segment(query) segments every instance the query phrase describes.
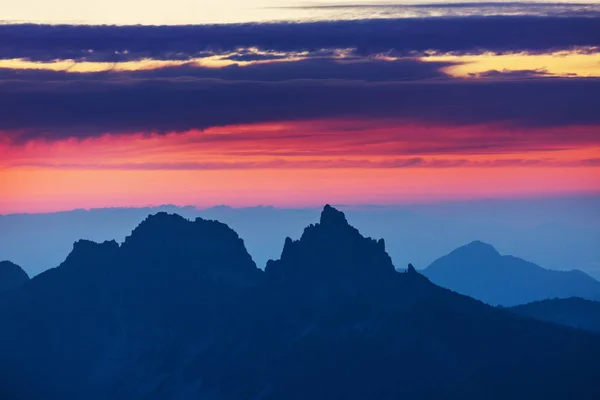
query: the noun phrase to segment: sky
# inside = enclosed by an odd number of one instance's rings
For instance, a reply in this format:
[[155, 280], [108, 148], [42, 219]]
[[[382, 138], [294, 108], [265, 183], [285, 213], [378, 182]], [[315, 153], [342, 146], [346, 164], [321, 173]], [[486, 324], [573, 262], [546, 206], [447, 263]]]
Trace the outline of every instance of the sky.
[[[55, 0], [51, 2], [43, 0], [20, 0], [4, 5], [0, 20], [6, 23], [22, 22], [80, 24], [106, 24], [129, 25], [135, 24], [156, 25], [166, 25], [279, 21], [351, 19], [432, 16], [448, 14], [481, 14], [476, 5], [482, 1], [411, 0], [405, 1], [373, 0], [360, 0], [356, 1], [338, 0], [306, 1], [298, 0], [225, 0], [216, 1], [206, 0], [105, 0], [101, 1]], [[508, 2], [493, 0], [485, 3], [496, 3], [497, 7], [489, 8], [485, 13], [521, 14], [531, 12], [523, 9], [522, 4], [540, 3], [561, 4], [576, 3], [577, 6], [564, 7], [560, 5], [560, 10], [574, 7], [581, 9], [599, 3], [592, 0], [567, 1], [561, 0], [551, 0], [542, 2], [528, 1], [515, 1], [508, 10], [502, 3]], [[432, 4], [438, 6], [447, 3], [464, 3], [472, 7], [450, 10], [438, 7], [428, 8], [411, 7]], [[548, 12], [539, 8], [531, 13], [543, 14]]]
[[494, 3], [343, 1], [302, 2], [267, 0], [245, 1], [107, 1], [101, 2], [23, 0], [1, 7], [0, 22], [0, 214], [48, 212], [80, 208], [135, 207], [169, 204], [209, 207], [215, 205], [301, 207], [330, 203], [352, 205], [392, 205], [464, 200], [551, 197], [600, 193], [600, 3], [595, 1], [565, 2], [498, 2]]

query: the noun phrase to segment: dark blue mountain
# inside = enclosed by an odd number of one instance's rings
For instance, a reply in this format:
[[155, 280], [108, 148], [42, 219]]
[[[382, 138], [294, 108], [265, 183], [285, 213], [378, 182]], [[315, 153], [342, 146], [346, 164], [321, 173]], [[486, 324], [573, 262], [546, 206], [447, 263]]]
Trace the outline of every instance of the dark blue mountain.
[[[214, 334], [206, 327], [220, 324], [220, 316], [232, 314], [231, 303], [239, 290], [256, 282], [263, 272], [256, 267], [237, 234], [220, 222], [199, 219], [191, 222], [179, 216], [159, 213], [144, 220], [120, 246], [115, 242], [96, 243], [88, 241], [77, 241], [67, 259], [59, 266], [36, 276], [17, 293], [0, 304], [0, 314], [4, 321], [11, 321], [9, 329], [3, 331], [0, 336], [9, 349], [3, 349], [5, 371], [20, 385], [12, 390], [24, 398], [129, 398], [131, 386], [138, 395], [154, 389], [145, 388], [148, 370], [159, 366], [153, 364], [154, 358], [171, 352], [170, 346], [198, 344], [208, 340]], [[152, 383], [159, 377], [151, 376]]]
[[122, 244], [79, 241], [63, 264], [32, 279], [20, 289], [0, 299], [0, 317], [4, 323], [0, 335], [0, 399], [58, 398], [63, 399], [289, 399], [480, 399], [597, 399], [600, 393], [600, 336], [518, 316], [434, 285], [411, 266], [406, 272], [397, 272], [385, 250], [385, 241], [363, 237], [339, 211], [326, 205], [318, 223], [307, 227], [299, 240], [286, 239], [280, 259], [269, 262], [264, 272], [257, 268], [236, 233], [220, 222], [198, 219], [192, 222], [176, 215], [158, 214], [145, 220]]
[[432, 282], [460, 293], [480, 300], [492, 305], [512, 306], [545, 299], [558, 298], [579, 297], [593, 299], [600, 294], [600, 282], [579, 270], [563, 271], [547, 270], [535, 264], [513, 256], [503, 256], [491, 245], [479, 241], [475, 241], [469, 244], [459, 248], [433, 262], [422, 273], [429, 278]]
[[29, 280], [29, 276], [27, 274], [22, 268], [15, 264], [9, 261], [0, 261], [0, 293], [20, 288], [23, 284]]
[[565, 299], [552, 299], [534, 302], [509, 308], [510, 311], [520, 315], [537, 319], [542, 321], [546, 321], [590, 331], [600, 332], [600, 302], [573, 297]]
[[[370, 236], [386, 238], [386, 250], [396, 265], [402, 267], [411, 262], [417, 266], [425, 267], [442, 255], [476, 238], [492, 243], [506, 250], [507, 254], [516, 254], [546, 268], [560, 270], [574, 265], [600, 280], [600, 271], [592, 267], [600, 264], [600, 213], [597, 212], [600, 196], [560, 197], [540, 199], [513, 199], [417, 204], [401, 206], [347, 206], [343, 209], [354, 226]], [[222, 206], [202, 210], [192, 207], [161, 206], [148, 208], [110, 208], [72, 211], [53, 213], [0, 215], [0, 257], [27, 267], [26, 271], [31, 277], [60, 264], [70, 252], [74, 241], [85, 239], [101, 242], [114, 239], [121, 244], [134, 227], [149, 215], [164, 211], [178, 214], [190, 219], [198, 217], [217, 220], [226, 223], [245, 239], [245, 244], [257, 265], [263, 267], [269, 259], [277, 258], [281, 252], [281, 241], [285, 236], [299, 237], [305, 226], [319, 219], [320, 210], [313, 208], [298, 209], [267, 207], [234, 208]]]

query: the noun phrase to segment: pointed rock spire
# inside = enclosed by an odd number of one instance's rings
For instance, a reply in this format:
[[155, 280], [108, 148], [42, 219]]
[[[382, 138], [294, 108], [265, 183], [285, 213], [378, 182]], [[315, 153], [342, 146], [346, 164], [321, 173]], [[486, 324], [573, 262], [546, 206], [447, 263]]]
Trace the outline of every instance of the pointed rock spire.
[[291, 271], [295, 274], [316, 274], [321, 277], [358, 274], [373, 277], [395, 272], [391, 259], [385, 250], [385, 242], [362, 236], [357, 229], [348, 224], [344, 213], [327, 204], [322, 211], [319, 224], [307, 226], [300, 240], [294, 241], [289, 238], [286, 239], [281, 259], [268, 264], [267, 272], [279, 273], [285, 271]]
[[320, 217], [320, 224], [325, 225], [333, 225], [345, 226], [349, 225], [343, 212], [339, 211], [328, 204], [324, 206], [324, 207]]

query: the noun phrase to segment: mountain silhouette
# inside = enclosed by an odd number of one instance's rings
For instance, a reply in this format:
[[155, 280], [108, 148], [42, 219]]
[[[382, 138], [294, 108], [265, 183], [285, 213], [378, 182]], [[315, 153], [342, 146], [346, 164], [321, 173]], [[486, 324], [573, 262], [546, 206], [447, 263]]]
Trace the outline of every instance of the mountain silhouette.
[[516, 257], [502, 255], [491, 245], [478, 241], [474, 241], [438, 259], [421, 272], [433, 282], [460, 293], [480, 300], [492, 305], [512, 306], [540, 300], [555, 298], [581, 297], [592, 299], [600, 294], [600, 283], [580, 270], [562, 271], [548, 270], [532, 263]]
[[544, 321], [552, 322], [580, 329], [591, 331], [600, 332], [600, 302], [573, 297], [565, 299], [552, 299], [534, 302], [509, 308], [510, 312]]
[[17, 289], [29, 280], [29, 276], [27, 274], [22, 268], [15, 264], [9, 261], [0, 261], [0, 293], [8, 291]]
[[0, 316], [12, 322], [10, 329], [0, 333], [4, 343], [13, 343], [5, 353], [5, 370], [11, 372], [8, 376], [19, 377], [35, 376], [34, 382], [25, 382], [13, 391], [27, 398], [90, 398], [90, 392], [98, 393], [98, 398], [115, 397], [130, 398], [117, 390], [106, 392], [105, 387], [118, 388], [120, 379], [127, 376], [132, 386], [137, 384], [137, 377], [128, 375], [137, 369], [140, 357], [150, 357], [153, 351], [165, 351], [171, 341], [185, 343], [192, 337], [197, 341], [208, 340], [204, 335], [207, 325], [215, 324], [221, 314], [231, 313], [230, 304], [238, 289], [248, 285], [262, 275], [246, 251], [242, 241], [235, 232], [219, 222], [199, 219], [192, 222], [177, 215], [159, 213], [144, 220], [120, 246], [115, 242], [94, 243], [89, 241], [78, 241], [65, 261], [58, 267], [38, 275], [10, 298], [0, 304]]
[[264, 272], [257, 268], [237, 234], [222, 223], [198, 219], [194, 221], [162, 213], [146, 218], [120, 246], [115, 242], [77, 242], [68, 258], [58, 267], [37, 276], [20, 289], [0, 299], [0, 317], [4, 323], [0, 335], [0, 397], [11, 399], [51, 398], [72, 399], [290, 399], [490, 399], [562, 399], [566, 398], [595, 399], [600, 395], [600, 339], [599, 335], [524, 318], [437, 286], [410, 266], [405, 273], [396, 271], [382, 241], [364, 237], [333, 207], [325, 206], [319, 222], [307, 227], [298, 241], [286, 237], [280, 259], [269, 262]]

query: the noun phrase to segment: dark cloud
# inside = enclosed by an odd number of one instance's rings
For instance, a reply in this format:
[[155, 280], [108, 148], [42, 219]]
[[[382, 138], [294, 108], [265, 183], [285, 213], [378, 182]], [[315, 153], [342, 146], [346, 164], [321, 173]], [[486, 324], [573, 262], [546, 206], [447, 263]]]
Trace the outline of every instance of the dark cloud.
[[286, 59], [288, 55], [282, 54], [283, 55], [265, 54], [258, 54], [252, 53], [242, 52], [238, 54], [234, 54], [224, 57], [225, 61], [226, 60], [241, 62], [266, 61], [279, 60]]
[[[40, 61], [67, 59], [95, 61], [120, 61], [146, 58], [183, 60], [215, 54], [223, 54], [251, 47], [284, 52], [319, 51], [323, 49], [346, 48], [357, 49], [358, 54], [364, 55], [392, 51], [396, 54], [411, 54], [434, 50], [442, 52], [477, 53], [484, 51], [505, 52], [524, 51], [539, 52], [583, 46], [600, 46], [600, 18], [580, 17], [559, 17], [505, 16], [501, 17], [469, 17], [382, 19], [351, 21], [328, 21], [305, 23], [279, 23], [179, 26], [96, 26], [0, 25], [0, 58], [24, 58]], [[241, 54], [241, 58], [253, 56]]]
[[420, 9], [427, 10], [433, 9], [446, 11], [443, 15], [454, 15], [449, 12], [456, 10], [472, 10], [472, 15], [502, 15], [508, 12], [514, 15], [528, 14], [541, 15], [545, 16], [550, 15], [563, 15], [571, 16], [575, 15], [594, 16], [598, 15], [600, 8], [598, 4], [567, 2], [558, 3], [544, 2], [493, 1], [491, 2], [461, 2], [409, 4], [372, 3], [368, 4], [364, 4], [348, 2], [348, 3], [320, 5], [319, 4], [285, 7], [280, 7], [283, 9], [312, 9], [316, 10], [331, 9], [363, 9], [394, 10], [416, 10]]
[[[537, 78], [546, 76], [550, 76], [547, 70], [504, 70], [500, 71], [496, 70], [490, 70], [480, 73], [476, 73], [468, 74], [472, 77], [486, 78], [503, 79], [507, 78], [510, 79], [516, 79], [520, 78], [524, 79], [531, 78]], [[574, 73], [573, 76], [577, 76]]]
[[276, 82], [230, 81], [188, 78], [171, 78], [65, 81], [0, 81], [0, 131], [17, 141], [39, 138], [89, 137], [109, 133], [150, 132], [161, 133], [235, 124], [322, 118], [393, 118], [410, 122], [447, 125], [502, 124], [524, 127], [600, 124], [600, 79], [554, 78], [504, 80], [495, 82], [455, 80], [394, 82], [372, 82], [329, 80], [299, 80]]
[[561, 8], [578, 9], [585, 6], [594, 9], [593, 5], [584, 3], [570, 2], [566, 1], [562, 3], [545, 2], [541, 1], [537, 2], [501, 1], [487, 1], [478, 2], [472, 1], [470, 2], [451, 2], [443, 3], [439, 2], [423, 3], [398, 4], [382, 2], [383, 3], [367, 3], [353, 2], [334, 4], [325, 4], [321, 5], [317, 4], [302, 5], [298, 6], [280, 7], [282, 9], [328, 9], [351, 8], [401, 8], [405, 9], [420, 8], [450, 9], [463, 8], [486, 9], [503, 7], [504, 8], [520, 8], [529, 9], [552, 8], [563, 9]]
[[369, 59], [337, 60], [329, 58], [311, 58], [295, 61], [287, 61], [252, 64], [241, 67], [236, 64], [220, 68], [208, 67], [202, 67], [189, 63], [179, 66], [127, 72], [120, 72], [112, 71], [92, 73], [73, 73], [64, 71], [0, 69], [0, 79], [12, 79], [36, 81], [45, 80], [90, 80], [136, 78], [168, 78], [187, 77], [220, 79], [237, 81], [241, 80], [250, 81], [282, 81], [300, 79], [329, 79], [375, 81], [386, 81], [446, 78], [446, 74], [439, 71], [443, 67], [454, 64], [446, 62], [429, 62], [425, 63], [415, 59], [403, 59], [392, 61]]

